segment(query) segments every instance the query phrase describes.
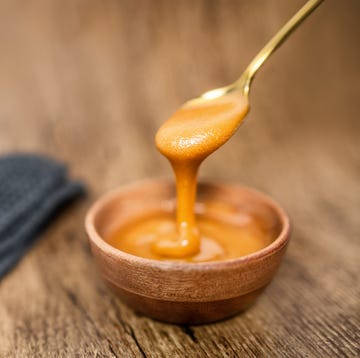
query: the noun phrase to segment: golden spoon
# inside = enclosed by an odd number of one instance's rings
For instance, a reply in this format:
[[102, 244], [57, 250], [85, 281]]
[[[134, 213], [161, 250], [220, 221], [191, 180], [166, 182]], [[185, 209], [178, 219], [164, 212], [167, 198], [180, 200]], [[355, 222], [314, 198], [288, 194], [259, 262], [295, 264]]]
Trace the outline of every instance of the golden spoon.
[[[290, 34], [323, 0], [310, 0], [299, 10], [256, 56], [239, 79], [231, 85], [209, 91], [186, 103], [177, 111], [161, 126], [156, 135], [156, 144], [159, 151], [169, 159], [173, 167], [176, 176], [177, 196], [177, 230], [172, 237], [161, 238], [153, 243], [152, 250], [158, 255], [165, 257], [180, 258], [195, 255], [201, 251], [203, 241], [196, 225], [194, 209], [196, 194], [196, 179], [199, 166], [204, 159], [227, 141], [234, 133], [247, 114], [249, 108], [248, 96], [252, 79], [260, 67], [271, 54]], [[217, 250], [210, 255], [220, 255]]]
[[190, 100], [191, 103], [200, 102], [220, 97], [235, 91], [242, 91], [245, 97], [248, 97], [251, 83], [258, 70], [269, 57], [303, 21], [325, 0], [309, 0], [272, 38], [255, 57], [251, 62], [238, 80], [227, 86], [211, 90], [204, 93], [197, 98]]

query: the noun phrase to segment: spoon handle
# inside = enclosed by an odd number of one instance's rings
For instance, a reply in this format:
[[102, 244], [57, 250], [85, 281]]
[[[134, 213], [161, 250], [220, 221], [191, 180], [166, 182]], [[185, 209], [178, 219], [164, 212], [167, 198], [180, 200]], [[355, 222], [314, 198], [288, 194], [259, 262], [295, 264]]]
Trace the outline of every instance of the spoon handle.
[[309, 0], [271, 39], [254, 58], [248, 66], [240, 78], [233, 84], [234, 88], [242, 88], [245, 94], [248, 95], [250, 88], [251, 83], [255, 75], [258, 70], [269, 57], [287, 38], [324, 0]]

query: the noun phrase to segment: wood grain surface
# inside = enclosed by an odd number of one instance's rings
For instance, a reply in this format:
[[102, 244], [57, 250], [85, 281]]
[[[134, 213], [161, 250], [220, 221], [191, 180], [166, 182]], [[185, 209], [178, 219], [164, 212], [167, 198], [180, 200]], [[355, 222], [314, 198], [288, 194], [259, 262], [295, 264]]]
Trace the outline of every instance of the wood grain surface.
[[208, 326], [176, 326], [163, 324], [138, 315], [119, 302], [103, 283], [93, 262], [83, 227], [84, 214], [92, 201], [107, 190], [134, 180], [171, 174], [169, 164], [156, 151], [152, 140], [157, 128], [182, 102], [205, 90], [229, 83], [237, 77], [255, 53], [304, 1], [297, 0], [201, 0], [163, 1], [129, 0], [0, 0], [0, 153], [22, 150], [45, 153], [68, 163], [72, 175], [87, 182], [90, 192], [88, 198], [67, 210], [53, 223], [22, 261], [0, 284], [0, 357], [356, 357], [360, 355], [359, 312], [359, 236], [360, 181], [359, 118], [360, 77], [359, 72], [360, 4], [358, 0], [327, 0], [279, 52], [274, 55], [257, 76], [251, 95], [252, 109], [245, 124], [232, 139], [201, 166], [201, 177], [216, 181], [241, 182], [270, 194], [288, 210], [294, 227], [292, 241], [278, 275], [254, 307], [236, 318]]

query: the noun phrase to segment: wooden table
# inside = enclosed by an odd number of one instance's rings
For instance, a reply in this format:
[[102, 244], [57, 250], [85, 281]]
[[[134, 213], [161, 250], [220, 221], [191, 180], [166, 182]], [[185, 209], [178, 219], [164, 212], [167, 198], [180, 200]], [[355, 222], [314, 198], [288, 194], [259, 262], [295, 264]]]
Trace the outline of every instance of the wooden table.
[[255, 81], [251, 97], [252, 110], [246, 123], [227, 144], [204, 163], [200, 176], [212, 180], [241, 182], [269, 193], [289, 211], [293, 225], [292, 241], [277, 277], [254, 307], [238, 317], [214, 325], [181, 327], [159, 323], [134, 313], [115, 298], [104, 285], [92, 260], [83, 226], [85, 212], [94, 199], [109, 189], [142, 178], [172, 174], [166, 160], [157, 153], [152, 140], [158, 126], [185, 100], [205, 90], [231, 82], [266, 41], [304, 1], [296, 0], [213, 1], [37, 0], [32, 1], [0, 0], [0, 153], [21, 150], [45, 153], [68, 163], [72, 176], [84, 179], [90, 191], [88, 198], [73, 206], [57, 218], [23, 260], [0, 284], [0, 357], [336, 357], [360, 356], [359, 313], [360, 124], [359, 115], [360, 78], [359, 73], [360, 1], [328, 0], [266, 65]]

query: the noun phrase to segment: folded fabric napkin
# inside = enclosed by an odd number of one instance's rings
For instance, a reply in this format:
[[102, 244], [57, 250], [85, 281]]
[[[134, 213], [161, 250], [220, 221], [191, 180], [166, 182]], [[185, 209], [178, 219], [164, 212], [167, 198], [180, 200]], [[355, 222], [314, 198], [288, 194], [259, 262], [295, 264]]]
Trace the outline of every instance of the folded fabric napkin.
[[38, 236], [58, 211], [67, 203], [85, 193], [84, 186], [79, 182], [68, 181], [65, 166], [46, 157], [26, 154], [13, 154], [0, 157], [0, 279], [18, 262]]

